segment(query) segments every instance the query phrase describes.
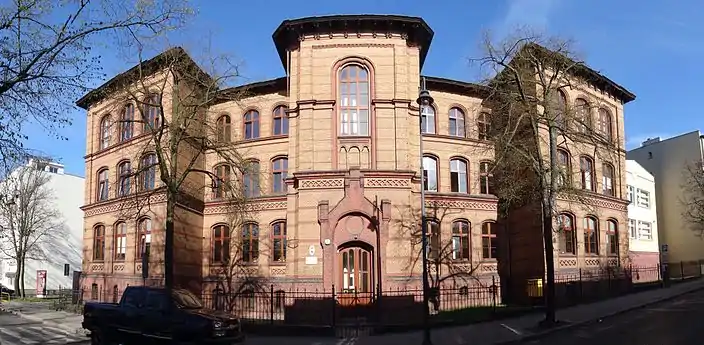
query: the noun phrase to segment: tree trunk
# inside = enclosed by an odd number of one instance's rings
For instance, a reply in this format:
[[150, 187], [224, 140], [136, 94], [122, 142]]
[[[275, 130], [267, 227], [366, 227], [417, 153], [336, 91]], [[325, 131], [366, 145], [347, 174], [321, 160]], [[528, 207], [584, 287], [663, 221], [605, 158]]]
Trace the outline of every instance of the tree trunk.
[[25, 257], [23, 254], [22, 259], [22, 264], [20, 272], [20, 287], [22, 292], [22, 296], [25, 297], [26, 297], [25, 283], [25, 267], [26, 263], [25, 261]]
[[164, 281], [166, 289], [172, 289], [174, 286], [174, 226], [175, 201], [176, 193], [171, 193], [168, 189], [167, 192], [172, 195], [167, 195], [167, 212], [165, 228], [164, 262], [164, 272], [165, 276]]
[[557, 130], [554, 126], [550, 126], [549, 133], [549, 145], [550, 175], [549, 188], [547, 191], [543, 188], [544, 193], [547, 192], [546, 198], [542, 199], [543, 233], [543, 237], [545, 253], [546, 269], [546, 282], [544, 290], [545, 304], [546, 309], [545, 316], [545, 325], [551, 325], [556, 323], [555, 283], [554, 247], [553, 244], [553, 212], [556, 200], [556, 192], [558, 177], [557, 146]]
[[17, 266], [14, 279], [14, 289], [16, 294], [20, 297], [24, 297], [21, 290], [20, 281], [20, 275], [22, 267], [20, 260], [16, 260]]

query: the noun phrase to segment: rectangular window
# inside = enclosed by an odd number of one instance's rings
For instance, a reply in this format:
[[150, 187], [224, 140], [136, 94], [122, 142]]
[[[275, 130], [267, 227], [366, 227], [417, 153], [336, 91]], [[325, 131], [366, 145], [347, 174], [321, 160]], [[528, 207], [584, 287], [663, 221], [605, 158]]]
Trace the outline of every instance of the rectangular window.
[[627, 199], [631, 202], [635, 201], [634, 200], [635, 191], [634, 193], [634, 187], [630, 185], [628, 185], [627, 188]]
[[637, 201], [637, 206], [645, 208], [650, 208], [650, 193], [647, 191], [641, 189], [637, 189], [637, 195], [636, 193]]
[[632, 239], [636, 239], [637, 237], [637, 233], [636, 220], [632, 219], [629, 219], [628, 221], [629, 237]]
[[653, 238], [652, 230], [652, 226], [650, 222], [639, 221], [638, 224], [638, 231], [639, 239], [646, 240], [652, 240]]

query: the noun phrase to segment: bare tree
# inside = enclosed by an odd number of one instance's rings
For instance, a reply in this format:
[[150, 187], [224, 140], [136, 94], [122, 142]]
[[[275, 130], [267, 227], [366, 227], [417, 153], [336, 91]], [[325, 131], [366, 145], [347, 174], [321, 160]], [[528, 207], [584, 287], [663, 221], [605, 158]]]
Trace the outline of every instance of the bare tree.
[[66, 228], [62, 214], [56, 209], [54, 192], [47, 185], [51, 177], [48, 173], [39, 170], [34, 166], [23, 166], [16, 169], [0, 187], [0, 194], [15, 196], [11, 201], [5, 200], [0, 205], [0, 223], [3, 229], [0, 251], [7, 258], [13, 260], [17, 263], [17, 271], [14, 282], [15, 291], [21, 296], [25, 296], [24, 280], [27, 260], [47, 260], [47, 255], [44, 250], [44, 245], [51, 241], [65, 240]]
[[683, 207], [682, 216], [684, 220], [692, 231], [701, 238], [704, 238], [704, 170], [701, 163], [686, 164], [683, 171], [683, 184], [682, 188], [683, 192], [681, 197], [680, 202]]
[[[610, 125], [594, 129], [593, 117], [603, 106], [598, 99], [570, 105], [565, 96], [565, 91], [589, 89], [599, 75], [578, 59], [571, 42], [557, 37], [547, 37], [521, 31], [497, 44], [487, 35], [484, 41], [485, 55], [473, 61], [494, 73], [485, 83], [488, 95], [483, 105], [490, 110], [491, 128], [485, 128], [483, 134], [487, 140], [493, 142], [494, 165], [492, 169], [496, 180], [496, 194], [500, 200], [500, 213], [506, 215], [516, 210], [529, 208], [541, 215], [547, 279], [545, 292], [546, 302], [546, 324], [555, 323], [553, 233], [560, 230], [556, 225], [559, 199], [573, 207], [592, 208], [591, 194], [597, 191], [596, 169], [594, 159], [588, 162], [580, 160], [580, 183], [574, 183], [572, 163], [560, 152], [569, 152], [573, 158], [585, 154], [618, 165], [617, 146]], [[602, 192], [616, 194], [612, 183]]]
[[0, 8], [0, 102], [4, 105], [0, 109], [0, 158], [9, 165], [13, 160], [27, 158], [27, 152], [23, 144], [28, 138], [22, 128], [28, 120], [44, 127], [46, 132], [65, 140], [56, 130], [71, 123], [69, 115], [74, 106], [67, 102], [87, 91], [87, 87], [104, 76], [99, 64], [101, 57], [94, 48], [103, 46], [120, 47], [132, 41], [124, 38], [138, 37], [142, 40], [161, 35], [174, 28], [181, 26], [191, 12], [185, 5], [185, 0], [146, 1], [142, 0], [100, 0], [68, 0], [64, 1], [42, 0], [15, 0], [5, 2]]
[[[129, 147], [129, 153], [138, 164], [118, 167], [117, 196], [124, 198], [121, 207], [121, 217], [129, 218], [144, 214], [155, 205], [155, 200], [165, 201], [165, 238], [163, 258], [166, 287], [173, 287], [174, 223], [177, 217], [177, 204], [183, 207], [202, 208], [205, 202], [218, 200], [232, 208], [240, 208], [245, 200], [259, 195], [259, 167], [236, 149], [230, 137], [231, 119], [214, 110], [213, 105], [225, 102], [238, 102], [244, 92], [236, 89], [224, 89], [239, 77], [238, 69], [224, 56], [207, 56], [210, 69], [207, 73], [181, 47], [175, 47], [139, 64], [83, 98], [80, 104], [109, 93], [116, 117], [103, 119], [101, 126], [101, 144], [107, 145], [112, 140], [111, 133], [117, 133], [117, 141], [134, 140], [136, 144]], [[109, 189], [108, 183], [98, 186], [106, 196]]]

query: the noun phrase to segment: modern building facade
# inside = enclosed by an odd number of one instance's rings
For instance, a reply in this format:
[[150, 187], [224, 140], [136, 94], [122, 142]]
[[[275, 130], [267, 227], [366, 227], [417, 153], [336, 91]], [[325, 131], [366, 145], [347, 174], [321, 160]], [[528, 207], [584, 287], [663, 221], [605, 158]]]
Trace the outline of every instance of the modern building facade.
[[[38, 245], [43, 255], [41, 260], [35, 259], [28, 259], [25, 263], [25, 275], [24, 279], [25, 291], [28, 295], [42, 294], [43, 290], [57, 290], [61, 288], [72, 288], [74, 271], [81, 271], [83, 254], [83, 213], [80, 209], [84, 201], [82, 197], [85, 186], [84, 178], [65, 173], [63, 165], [53, 162], [43, 162], [31, 159], [26, 165], [17, 169], [36, 169], [50, 175], [46, 187], [53, 197], [49, 205], [62, 215], [63, 229], [58, 229], [56, 233], [42, 237]], [[0, 272], [2, 285], [14, 289], [14, 280], [17, 273], [17, 262], [0, 252]], [[12, 245], [11, 239], [5, 238], [0, 240], [0, 245], [7, 249]], [[8, 178], [0, 183], [11, 183], [12, 177], [18, 176], [18, 170], [14, 170]], [[66, 264], [70, 274], [65, 275]]]
[[[208, 121], [217, 125], [220, 140], [249, 155], [258, 167], [260, 186], [251, 196], [258, 213], [236, 234], [244, 238], [242, 275], [256, 276], [280, 289], [332, 290], [348, 293], [419, 287], [421, 274], [419, 240], [414, 232], [419, 224], [421, 161], [424, 173], [431, 253], [447, 249], [447, 261], [429, 272], [435, 277], [456, 276], [442, 284], [459, 288], [498, 279], [498, 262], [503, 258], [518, 262], [538, 252], [532, 270], [521, 272], [517, 263], [511, 273], [523, 280], [542, 276], [542, 238], [515, 238], [511, 258], [500, 253], [502, 239], [496, 222], [498, 198], [492, 194], [492, 144], [486, 139], [491, 113], [482, 103], [487, 90], [480, 85], [434, 77], [425, 77], [435, 104], [422, 115], [416, 103], [422, 68], [434, 34], [421, 18], [363, 15], [320, 17], [284, 21], [272, 36], [286, 73], [284, 77], [243, 86], [221, 92], [246, 91], [247, 97], [238, 101], [216, 102], [208, 107]], [[144, 157], [129, 149], [145, 137], [136, 131], [123, 138], [111, 124], [135, 106], [114, 100], [115, 85], [127, 85], [123, 73], [77, 103], [87, 111], [86, 185], [84, 229], [86, 250], [83, 286], [94, 291], [118, 291], [128, 284], [142, 284], [140, 255], [147, 240], [153, 250], [163, 236], [163, 198], [155, 198], [149, 211], [126, 220], [115, 213], [122, 197], [112, 185], [120, 180], [120, 170], [131, 161], [135, 167]], [[618, 148], [615, 158], [607, 162], [586, 154], [572, 157], [567, 150], [560, 151], [565, 162], [589, 191], [594, 209], [570, 209], [568, 203], [562, 203], [561, 216], [564, 245], [555, 251], [558, 270], [593, 269], [622, 262], [627, 257], [627, 244], [623, 105], [635, 97], [600, 75], [599, 82], [587, 88], [564, 91], [565, 102], [598, 102], [604, 109], [589, 116]], [[223, 225], [227, 210], [214, 193], [207, 191], [195, 196], [200, 202], [200, 208], [180, 207], [177, 243], [196, 254], [190, 262], [198, 267], [197, 288], [210, 292], [221, 277], [223, 258], [228, 256], [232, 232]], [[198, 167], [219, 175], [219, 162], [208, 154]], [[149, 278], [160, 279], [158, 267]], [[418, 151], [422, 136], [423, 155]]]
[[692, 166], [701, 165], [704, 160], [704, 140], [699, 130], [666, 139], [654, 138], [643, 142], [642, 146], [629, 151], [627, 155], [629, 160], [633, 159], [654, 176], [656, 182], [655, 197], [658, 201], [657, 218], [659, 236], [661, 245], [667, 245], [668, 251], [667, 257], [670, 262], [697, 261], [704, 258], [704, 242], [697, 232], [693, 231], [683, 215], [685, 209], [682, 202], [687, 188], [687, 169]]
[[626, 160], [626, 167], [627, 196], [630, 203], [628, 207], [629, 252], [630, 264], [634, 267], [656, 267], [660, 262], [660, 251], [658, 235], [656, 192], [656, 183], [653, 175], [634, 160]]

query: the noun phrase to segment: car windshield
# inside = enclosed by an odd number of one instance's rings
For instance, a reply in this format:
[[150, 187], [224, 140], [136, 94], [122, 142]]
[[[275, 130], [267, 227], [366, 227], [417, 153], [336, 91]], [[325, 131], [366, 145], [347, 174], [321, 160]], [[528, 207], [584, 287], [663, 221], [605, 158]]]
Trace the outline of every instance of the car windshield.
[[182, 308], [191, 309], [202, 309], [203, 305], [199, 298], [190, 292], [185, 290], [174, 290], [173, 293], [174, 299], [178, 306]]

